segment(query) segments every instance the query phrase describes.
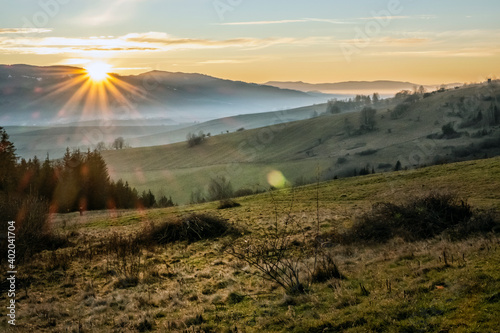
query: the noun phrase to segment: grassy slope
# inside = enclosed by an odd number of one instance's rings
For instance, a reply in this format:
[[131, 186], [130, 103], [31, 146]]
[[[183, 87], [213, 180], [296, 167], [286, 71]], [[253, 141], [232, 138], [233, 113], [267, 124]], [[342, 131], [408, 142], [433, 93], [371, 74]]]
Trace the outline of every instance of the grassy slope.
[[[21, 291], [18, 298], [18, 331], [34, 330], [38, 332], [77, 330], [80, 323], [82, 331], [138, 331], [147, 317], [157, 331], [222, 332], [235, 327], [244, 332], [273, 331], [301, 332], [432, 331], [456, 331], [460, 332], [495, 331], [500, 307], [500, 250], [498, 237], [492, 235], [456, 242], [437, 239], [412, 244], [396, 240], [385, 245], [369, 246], [336, 246], [330, 249], [346, 280], [334, 280], [314, 285], [308, 296], [284, 297], [283, 290], [250, 274], [253, 270], [221, 250], [226, 238], [189, 244], [179, 243], [155, 249], [143, 250], [141, 280], [138, 286], [123, 290], [113, 286], [117, 278], [112, 256], [96, 255], [90, 260], [80, 257], [73, 258], [64, 270], [59, 265], [68, 249], [57, 250], [58, 259], [48, 252], [39, 255], [33, 266], [20, 269], [19, 279], [31, 276], [33, 280], [27, 299]], [[217, 203], [144, 211], [92, 212], [82, 218], [74, 214], [56, 216], [53, 222], [54, 228], [71, 234], [75, 249], [91, 248], [113, 232], [128, 234], [141, 229], [147, 221], [158, 222], [170, 216], [194, 212], [206, 212], [222, 216], [235, 225], [261, 238], [273, 224], [275, 211], [281, 221], [288, 213], [305, 226], [316, 224], [316, 203], [319, 203], [320, 223], [323, 231], [348, 227], [356, 215], [366, 210], [376, 201], [400, 201], [402, 197], [416, 195], [432, 190], [453, 191], [469, 200], [475, 207], [500, 209], [500, 157], [400, 172], [337, 180], [299, 188], [294, 191], [284, 190], [268, 194], [240, 198], [241, 207], [222, 211], [216, 211]], [[234, 304], [229, 297], [232, 292], [245, 296], [241, 302]], [[443, 263], [443, 250], [448, 254], [449, 266]], [[361, 284], [369, 291], [369, 295], [361, 294]], [[7, 327], [5, 317], [0, 324]]]
[[[388, 110], [393, 108], [395, 104], [377, 106], [377, 130], [363, 135], [346, 136], [343, 124], [347, 118], [355, 127], [359, 122], [357, 112], [337, 115], [325, 115], [321, 117], [212, 137], [200, 146], [188, 148], [185, 142], [170, 145], [105, 152], [104, 156], [114, 179], [122, 178], [142, 190], [150, 188], [154, 191], [162, 190], [171, 195], [176, 202], [188, 202], [191, 191], [197, 188], [204, 188], [215, 175], [223, 175], [231, 180], [235, 189], [243, 187], [268, 186], [266, 179], [268, 173], [273, 170], [280, 170], [291, 184], [302, 175], [307, 179], [316, 177], [318, 168], [325, 176], [346, 175], [369, 165], [379, 172], [387, 169], [379, 164], [395, 164], [398, 159], [406, 166], [411, 167], [432, 163], [436, 156], [446, 159], [450, 157], [454, 148], [479, 143], [482, 139], [475, 139], [465, 136], [450, 140], [427, 139], [427, 135], [441, 132], [441, 127], [450, 122], [460, 123], [460, 119], [449, 115], [449, 109], [443, 106], [464, 97], [491, 93], [491, 86], [473, 86], [434, 95], [413, 105], [409, 113], [400, 119], [394, 120], [390, 119]], [[374, 154], [363, 156], [358, 154], [369, 149], [378, 150]], [[345, 158], [346, 162], [340, 165], [336, 163], [339, 157]], [[484, 102], [483, 109], [490, 104]], [[478, 129], [466, 129], [473, 132]], [[474, 158], [485, 156], [481, 154]]]

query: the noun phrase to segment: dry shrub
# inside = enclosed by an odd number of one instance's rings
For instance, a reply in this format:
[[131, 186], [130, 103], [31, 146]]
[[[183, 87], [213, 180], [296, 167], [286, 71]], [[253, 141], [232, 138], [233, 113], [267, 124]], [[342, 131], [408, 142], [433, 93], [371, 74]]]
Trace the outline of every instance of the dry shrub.
[[227, 200], [221, 200], [219, 203], [218, 209], [226, 209], [230, 208], [239, 207], [241, 206], [241, 204], [235, 201], [230, 199], [225, 199]]
[[408, 242], [430, 238], [445, 233], [455, 239], [466, 237], [473, 233], [490, 232], [496, 224], [491, 213], [473, 209], [467, 202], [454, 195], [439, 193], [431, 193], [424, 196], [410, 199], [401, 205], [381, 202], [375, 204], [370, 211], [361, 216], [355, 223], [353, 227], [341, 236], [341, 240], [345, 243], [350, 243], [360, 241], [385, 242], [394, 237], [401, 237]]
[[[0, 199], [0, 225], [3, 232], [7, 233], [7, 221], [15, 221], [15, 226], [16, 260], [21, 261], [31, 260], [33, 254], [46, 250], [53, 250], [67, 246], [68, 242], [67, 237], [53, 233], [48, 224], [49, 205], [46, 201], [33, 196], [23, 197], [10, 196], [6, 197], [2, 196]], [[1, 257], [0, 261], [7, 257], [7, 246], [6, 239], [0, 239]]]
[[226, 219], [206, 214], [193, 214], [188, 216], [172, 219], [156, 225], [152, 224], [145, 228], [139, 236], [141, 241], [146, 243], [153, 242], [157, 244], [166, 244], [178, 241], [184, 241], [193, 242], [205, 239], [211, 239], [223, 236], [229, 234], [237, 234], [236, 229], [228, 223]]
[[311, 274], [311, 282], [316, 283], [320, 283], [325, 282], [331, 279], [343, 279], [345, 278], [340, 272], [331, 255], [325, 252], [318, 260], [317, 264], [314, 270]]

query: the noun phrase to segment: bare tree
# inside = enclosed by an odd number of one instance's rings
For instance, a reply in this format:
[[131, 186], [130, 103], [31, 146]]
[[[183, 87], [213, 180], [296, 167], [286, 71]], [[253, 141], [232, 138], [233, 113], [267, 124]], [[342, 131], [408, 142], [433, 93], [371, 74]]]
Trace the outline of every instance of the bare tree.
[[371, 131], [374, 129], [376, 121], [375, 120], [376, 110], [370, 107], [366, 107], [361, 110], [360, 115], [360, 128], [363, 130], [367, 130]]
[[224, 176], [220, 176], [212, 179], [211, 180], [208, 187], [208, 193], [209, 199], [213, 201], [217, 200], [221, 200], [231, 198], [233, 195], [233, 188], [231, 182], [227, 180]]
[[115, 139], [112, 145], [112, 148], [117, 149], [115, 150], [122, 149], [123, 149], [125, 141], [123, 137], [119, 137]]
[[106, 149], [106, 144], [102, 141], [100, 141], [96, 146], [96, 150], [98, 151], [102, 151]]

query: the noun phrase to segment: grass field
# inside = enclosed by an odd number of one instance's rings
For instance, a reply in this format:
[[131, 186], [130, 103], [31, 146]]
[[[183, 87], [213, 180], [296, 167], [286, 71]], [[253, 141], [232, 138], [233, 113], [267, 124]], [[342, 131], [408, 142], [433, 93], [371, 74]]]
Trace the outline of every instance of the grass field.
[[[89, 212], [81, 217], [76, 213], [53, 216], [50, 222], [54, 231], [68, 237], [70, 246], [53, 251], [45, 251], [34, 256], [30, 263], [19, 267], [18, 313], [16, 332], [133, 332], [137, 331], [180, 332], [254, 332], [260, 331], [301, 332], [428, 332], [492, 332], [497, 330], [500, 307], [500, 245], [498, 234], [490, 233], [454, 241], [441, 237], [410, 243], [396, 237], [385, 244], [365, 244], [339, 245], [332, 239], [324, 249], [337, 265], [343, 279], [334, 278], [311, 284], [307, 292], [302, 294], [286, 293], [284, 289], [255, 275], [255, 268], [229, 254], [231, 245], [259, 240], [265, 242], [272, 240], [273, 228], [292, 222], [301, 227], [294, 235], [298, 252], [307, 252], [318, 233], [324, 237], [350, 228], [357, 218], [377, 201], [398, 202], [433, 191], [452, 192], [476, 208], [500, 210], [500, 157], [403, 171], [337, 180], [239, 198], [240, 207], [218, 210], [218, 202], [143, 211], [127, 210], [123, 211]], [[144, 246], [135, 252], [130, 249], [121, 254], [114, 248], [104, 245], [122, 235], [126, 241], [152, 224], [157, 225], [166, 220], [194, 213], [207, 213], [226, 220], [241, 234], [194, 242], [183, 241], [159, 246]], [[0, 325], [7, 333], [10, 329], [4, 316]], [[134, 283], [126, 284], [130, 275], [138, 278]]]

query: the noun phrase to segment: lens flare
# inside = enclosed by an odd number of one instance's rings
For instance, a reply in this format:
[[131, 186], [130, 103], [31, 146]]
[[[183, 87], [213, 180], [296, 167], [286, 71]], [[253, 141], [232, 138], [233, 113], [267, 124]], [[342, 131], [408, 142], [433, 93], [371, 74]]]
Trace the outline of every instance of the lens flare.
[[277, 170], [272, 170], [274, 171], [269, 172], [267, 176], [268, 183], [272, 186], [276, 188], [281, 188], [285, 187], [286, 181], [286, 179], [282, 173], [283, 172], [281, 172]]

